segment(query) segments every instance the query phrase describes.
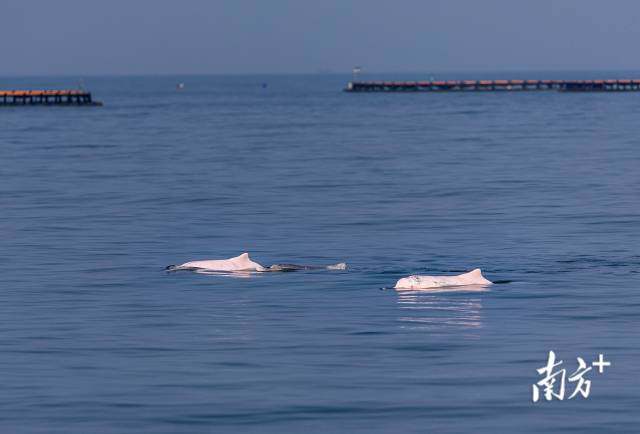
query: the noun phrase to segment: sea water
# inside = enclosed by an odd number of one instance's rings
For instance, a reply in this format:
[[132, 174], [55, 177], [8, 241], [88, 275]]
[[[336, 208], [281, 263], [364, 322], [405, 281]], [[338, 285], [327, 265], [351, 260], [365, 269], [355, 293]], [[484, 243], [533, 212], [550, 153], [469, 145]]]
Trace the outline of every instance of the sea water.
[[[479, 92], [451, 93], [348, 94], [341, 91], [350, 77], [338, 75], [212, 77], [85, 77], [84, 83], [104, 107], [0, 107], [0, 431], [9, 433], [390, 432], [636, 433], [640, 428], [640, 287], [640, 93]], [[237, 277], [163, 272], [167, 264], [235, 256], [245, 251], [264, 266], [282, 262], [315, 265], [348, 262], [349, 270], [262, 274]], [[532, 402], [532, 388], [552, 349], [569, 375], [578, 367], [577, 356], [590, 363], [601, 353], [612, 364], [601, 374], [595, 368], [584, 376], [591, 381], [590, 397], [567, 399], [576, 384], [568, 382], [565, 400]], [[502, 282], [483, 292], [397, 292], [390, 289], [398, 278], [411, 274], [452, 275], [479, 267], [488, 279]], [[0, 88], [75, 88], [75, 76], [0, 79]]]

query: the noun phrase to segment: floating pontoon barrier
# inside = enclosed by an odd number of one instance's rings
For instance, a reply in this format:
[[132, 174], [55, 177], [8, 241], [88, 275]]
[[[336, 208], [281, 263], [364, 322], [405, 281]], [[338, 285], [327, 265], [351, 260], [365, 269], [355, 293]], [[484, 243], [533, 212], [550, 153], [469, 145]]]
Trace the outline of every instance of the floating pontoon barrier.
[[600, 91], [605, 92], [628, 91], [640, 91], [640, 80], [632, 79], [619, 79], [617, 80], [458, 80], [436, 81], [353, 81], [349, 82], [344, 90], [348, 92], [422, 92], [445, 91], [515, 91], [548, 90], [584, 92], [591, 92]]
[[102, 103], [93, 100], [90, 92], [83, 90], [0, 90], [0, 105], [14, 105], [18, 106], [23, 105], [72, 105], [95, 106], [103, 105]]

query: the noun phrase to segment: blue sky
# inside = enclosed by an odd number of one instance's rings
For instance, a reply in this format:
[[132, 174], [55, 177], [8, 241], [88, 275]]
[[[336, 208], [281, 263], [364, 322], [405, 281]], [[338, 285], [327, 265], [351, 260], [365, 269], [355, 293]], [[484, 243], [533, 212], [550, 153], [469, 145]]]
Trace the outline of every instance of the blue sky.
[[605, 70], [640, 70], [640, 57], [635, 52], [640, 37], [640, 0], [596, 0], [460, 0], [434, 1], [324, 0], [320, 1], [288, 0], [1, 0], [0, 51], [2, 55], [0, 75], [25, 74], [143, 74], [197, 73], [204, 74], [246, 73], [347, 72], [355, 65], [362, 65], [368, 72], [399, 71], [441, 72], [446, 71]]

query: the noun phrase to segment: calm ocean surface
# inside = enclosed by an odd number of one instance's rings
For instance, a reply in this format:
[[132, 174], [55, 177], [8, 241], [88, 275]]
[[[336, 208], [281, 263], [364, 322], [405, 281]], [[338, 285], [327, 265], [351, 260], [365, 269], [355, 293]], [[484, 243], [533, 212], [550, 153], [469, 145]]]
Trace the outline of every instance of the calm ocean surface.
[[[105, 106], [96, 108], [50, 107], [0, 108], [0, 306], [0, 430], [4, 433], [408, 432], [635, 433], [640, 432], [640, 94], [484, 93], [428, 94], [346, 94], [341, 91], [349, 76], [154, 77], [87, 78], [84, 83]], [[259, 263], [350, 264], [348, 271], [273, 273], [244, 278], [163, 272], [164, 266], [196, 259], [231, 257], [246, 251]], [[600, 375], [595, 368], [585, 376], [592, 381], [590, 398], [532, 403], [532, 388], [553, 349], [571, 375], [577, 368], [577, 356], [590, 363], [601, 353], [613, 364]], [[380, 289], [411, 273], [454, 274], [477, 267], [491, 280], [508, 281], [482, 293], [402, 293]], [[0, 88], [76, 87], [75, 78], [0, 79]], [[567, 398], [576, 384], [567, 383]]]

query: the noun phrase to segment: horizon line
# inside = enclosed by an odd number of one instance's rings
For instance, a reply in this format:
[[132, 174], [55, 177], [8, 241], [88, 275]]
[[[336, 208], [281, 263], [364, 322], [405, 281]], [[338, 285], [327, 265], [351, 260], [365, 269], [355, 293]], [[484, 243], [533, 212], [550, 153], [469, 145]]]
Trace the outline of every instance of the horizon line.
[[[138, 72], [134, 73], [120, 72], [79, 72], [49, 73], [0, 73], [0, 78], [19, 78], [71, 77], [146, 77], [153, 76], [164, 77], [187, 76], [196, 77], [221, 76], [271, 76], [336, 75], [353, 76], [353, 71], [317, 70], [319, 71], [259, 72]], [[508, 69], [492, 70], [486, 69], [470, 70], [435, 70], [431, 71], [419, 70], [398, 70], [394, 71], [386, 70], [369, 70], [365, 69], [358, 74], [361, 76], [401, 74], [442, 75], [450, 74], [455, 75], [478, 74], [493, 74], [552, 73], [603, 73], [607, 72], [618, 73], [636, 72], [640, 74], [640, 69], [588, 69]]]

